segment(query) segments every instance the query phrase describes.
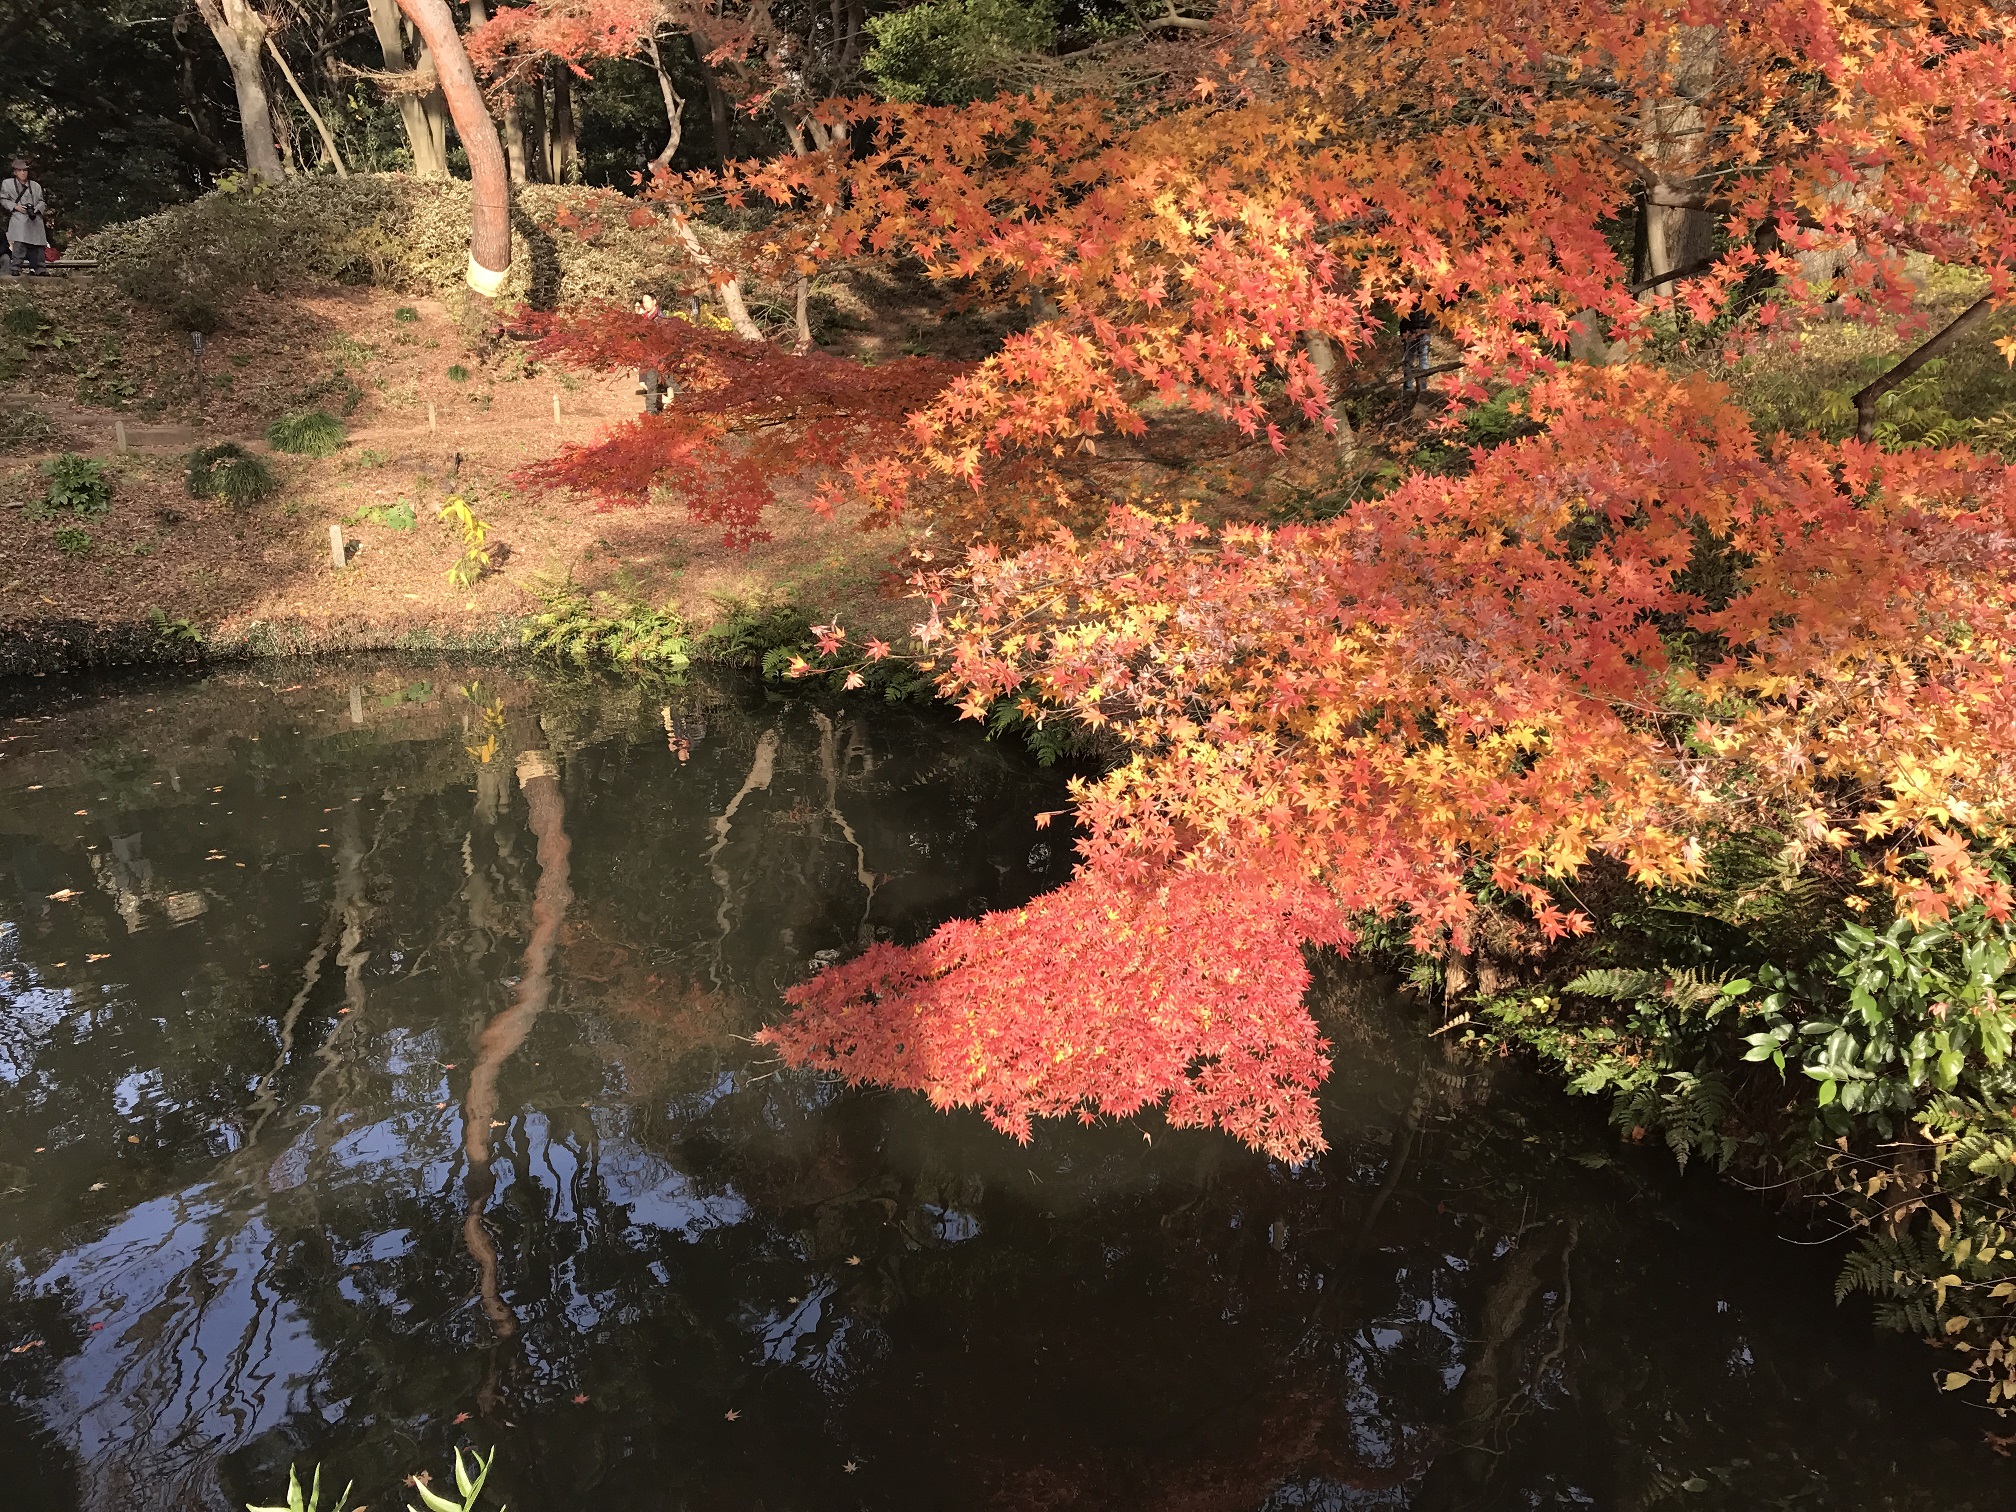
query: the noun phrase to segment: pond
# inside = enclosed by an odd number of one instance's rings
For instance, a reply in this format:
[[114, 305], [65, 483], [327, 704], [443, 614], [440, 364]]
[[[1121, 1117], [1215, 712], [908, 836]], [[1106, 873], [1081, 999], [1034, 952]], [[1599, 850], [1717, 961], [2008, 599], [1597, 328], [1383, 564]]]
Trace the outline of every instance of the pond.
[[1464, 1059], [1390, 983], [1332, 966], [1314, 996], [1338, 1063], [1324, 1095], [1329, 1154], [1298, 1169], [1157, 1121], [1044, 1127], [1026, 1148], [917, 1099], [782, 1070], [752, 1035], [780, 1012], [780, 989], [877, 938], [915, 939], [943, 918], [1020, 901], [1068, 876], [1069, 838], [1032, 820], [1062, 804], [1062, 777], [934, 712], [776, 689], [726, 673], [653, 688], [498, 666], [374, 662], [16, 686], [0, 721], [0, 1461], [9, 1509], [219, 1509], [277, 1499], [291, 1465], [321, 1464], [375, 1507], [397, 1507], [413, 1471], [445, 1477], [455, 1445], [498, 1449], [487, 1507], [631, 1509], [2008, 1507], [2016, 1475], [1981, 1442], [1990, 1422], [1933, 1390], [1936, 1356], [1831, 1300], [1839, 1249], [1793, 1241], [1762, 1199], [1618, 1142], [1599, 1115], [1510, 1063]]

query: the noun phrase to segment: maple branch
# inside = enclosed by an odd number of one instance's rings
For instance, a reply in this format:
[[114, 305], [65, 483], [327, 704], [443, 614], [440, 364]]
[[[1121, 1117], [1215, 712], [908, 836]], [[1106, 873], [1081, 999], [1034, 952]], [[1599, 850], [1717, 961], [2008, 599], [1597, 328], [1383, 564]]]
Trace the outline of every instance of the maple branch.
[[1857, 415], [1857, 440], [1867, 443], [1874, 439], [1877, 406], [1880, 399], [1945, 351], [1970, 329], [1981, 322], [1992, 310], [1993, 295], [1984, 295], [1943, 329], [1908, 355], [1894, 367], [1856, 393], [1854, 399]]

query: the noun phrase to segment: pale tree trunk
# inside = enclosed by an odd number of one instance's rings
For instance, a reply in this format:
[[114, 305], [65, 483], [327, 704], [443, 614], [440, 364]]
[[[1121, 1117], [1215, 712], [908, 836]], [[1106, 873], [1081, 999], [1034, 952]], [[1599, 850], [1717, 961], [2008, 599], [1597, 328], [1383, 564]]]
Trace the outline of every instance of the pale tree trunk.
[[656, 76], [668, 119], [668, 138], [665, 148], [651, 160], [654, 168], [668, 169], [680, 147], [683, 137], [683, 125], [682, 118], [684, 101], [677, 93], [663, 60], [655, 30], [646, 40], [646, 52]]
[[1329, 397], [1328, 414], [1334, 425], [1332, 437], [1341, 460], [1350, 461], [1355, 457], [1355, 437], [1344, 403], [1338, 394], [1339, 366], [1333, 345], [1325, 335], [1310, 331], [1305, 338], [1309, 357]]
[[233, 78], [245, 148], [247, 167], [253, 177], [269, 182], [279, 182], [285, 175], [272, 129], [272, 107], [263, 81], [262, 54], [267, 32], [265, 21], [247, 0], [196, 0], [197, 8], [222, 50]]
[[[746, 340], [759, 341], [764, 337], [748, 311], [739, 280], [731, 278], [713, 285], [733, 329]], [[689, 254], [700, 267], [711, 275], [716, 269], [716, 264], [699, 239], [690, 222], [683, 217], [675, 217], [675, 230]]]
[[[415, 172], [420, 178], [439, 179], [448, 177], [444, 143], [433, 130], [427, 109], [420, 96], [401, 93], [395, 97], [414, 162]], [[377, 36], [385, 69], [394, 73], [411, 72], [414, 66], [407, 53], [397, 0], [368, 0], [370, 16]]]
[[529, 180], [529, 165], [528, 146], [520, 93], [514, 90], [506, 95], [503, 111], [503, 134], [510, 179], [514, 185], [525, 185]]
[[303, 89], [271, 35], [267, 39], [267, 47], [287, 83], [313, 124], [321, 140], [326, 155], [338, 178], [348, 178], [349, 171], [341, 156], [335, 139], [324, 118]]
[[[1668, 201], [1695, 197], [1691, 181], [1699, 172], [1707, 115], [1702, 103], [1713, 85], [1719, 54], [1719, 33], [1715, 27], [1684, 25], [1676, 28], [1671, 57], [1672, 94], [1648, 101], [1643, 112], [1647, 157], [1658, 177], [1645, 198], [1646, 278], [1698, 264], [1712, 256], [1718, 219], [1711, 211]], [[1658, 298], [1671, 295], [1674, 283], [1657, 284], [1649, 291]]]
[[550, 160], [553, 183], [573, 182], [578, 179], [578, 135], [574, 109], [572, 72], [565, 60], [556, 58], [550, 64], [553, 79], [552, 144]]
[[488, 306], [501, 289], [510, 266], [510, 185], [502, 146], [446, 0], [398, 0], [403, 10], [427, 43], [472, 172], [472, 223], [467, 283], [477, 298], [470, 303], [467, 319], [472, 328], [487, 322]]

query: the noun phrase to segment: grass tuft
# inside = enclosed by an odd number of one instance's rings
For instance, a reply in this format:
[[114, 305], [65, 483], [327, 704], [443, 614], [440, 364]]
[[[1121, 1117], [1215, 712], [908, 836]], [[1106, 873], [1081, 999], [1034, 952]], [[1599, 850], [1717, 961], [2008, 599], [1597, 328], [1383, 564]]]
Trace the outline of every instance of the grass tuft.
[[265, 461], [232, 441], [193, 450], [187, 460], [186, 489], [193, 498], [221, 498], [235, 506], [244, 507], [268, 498], [278, 490], [278, 481]]
[[274, 449], [285, 453], [323, 457], [333, 455], [344, 444], [346, 433], [343, 422], [325, 411], [314, 409], [291, 414], [273, 422], [267, 429], [267, 440]]

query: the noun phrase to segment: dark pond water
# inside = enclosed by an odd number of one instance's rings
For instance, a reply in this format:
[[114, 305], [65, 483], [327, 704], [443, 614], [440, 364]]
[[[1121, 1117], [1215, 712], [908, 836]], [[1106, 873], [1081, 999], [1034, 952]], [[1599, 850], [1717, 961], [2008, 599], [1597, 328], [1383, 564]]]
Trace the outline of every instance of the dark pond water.
[[1318, 993], [1339, 1062], [1326, 1099], [1331, 1154], [1298, 1170], [1160, 1123], [1048, 1128], [1026, 1149], [909, 1096], [854, 1092], [778, 1069], [749, 1037], [819, 961], [1062, 881], [1064, 840], [1032, 825], [1062, 780], [932, 714], [776, 694], [731, 678], [656, 693], [506, 670], [381, 664], [15, 690], [0, 733], [0, 1504], [12, 1509], [222, 1508], [277, 1496], [290, 1463], [320, 1463], [389, 1512], [417, 1469], [443, 1477], [454, 1445], [499, 1447], [493, 1487], [514, 1509], [1141, 1508], [2007, 1508], [2016, 1484], [1970, 1412], [1931, 1390], [1934, 1357], [1830, 1302], [1837, 1253], [1788, 1243], [1758, 1201], [1616, 1144], [1595, 1114], [1502, 1065], [1459, 1060], [1381, 983], [1338, 976]]

